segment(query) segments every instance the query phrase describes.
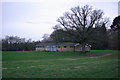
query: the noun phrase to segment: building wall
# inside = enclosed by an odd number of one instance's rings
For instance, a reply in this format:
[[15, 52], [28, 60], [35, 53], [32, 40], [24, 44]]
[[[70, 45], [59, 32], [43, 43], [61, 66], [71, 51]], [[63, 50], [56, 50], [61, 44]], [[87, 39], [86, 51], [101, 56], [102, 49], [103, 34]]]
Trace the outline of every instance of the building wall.
[[[75, 51], [82, 51], [82, 46], [80, 45], [75, 47]], [[88, 46], [86, 46], [85, 49], [85, 51], [90, 51], [91, 48]]]
[[75, 51], [82, 51], [82, 46], [80, 44], [79, 46], [75, 46]]
[[42, 48], [36, 48], [36, 51], [44, 51], [46, 49]]
[[60, 53], [61, 49], [60, 47], [59, 47], [57, 47], [57, 51], [59, 51]]
[[88, 46], [84, 48], [86, 49], [85, 50], [89, 52], [91, 48]]
[[66, 46], [66, 47], [65, 49], [63, 45], [62, 47], [62, 51], [64, 52], [65, 51], [74, 51], [74, 47], [71, 48], [70, 46]]
[[46, 51], [57, 51], [57, 47], [55, 46], [46, 46]]

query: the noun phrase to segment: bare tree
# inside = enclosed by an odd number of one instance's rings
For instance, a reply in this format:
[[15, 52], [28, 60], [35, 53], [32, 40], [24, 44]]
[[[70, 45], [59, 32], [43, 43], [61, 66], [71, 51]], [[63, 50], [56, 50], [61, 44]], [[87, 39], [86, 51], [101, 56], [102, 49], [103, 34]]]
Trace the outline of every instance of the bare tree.
[[42, 38], [43, 38], [42, 42], [52, 42], [52, 40], [49, 34], [44, 34]]
[[70, 38], [75, 40], [73, 41], [80, 42], [78, 43], [82, 44], [82, 51], [85, 52], [85, 46], [88, 41], [90, 37], [90, 35], [93, 31], [95, 29], [92, 29], [98, 26], [95, 26], [102, 23], [107, 24], [103, 22], [103, 17], [102, 19], [103, 13], [103, 11], [99, 10], [93, 10], [92, 7], [91, 7], [87, 5], [83, 6], [85, 7], [80, 7], [78, 6], [74, 8], [73, 9], [72, 7], [70, 12], [66, 12], [63, 16], [58, 18], [57, 20], [59, 23], [59, 27], [60, 25], [63, 29], [63, 30], [67, 31], [70, 36], [68, 37], [72, 37]]

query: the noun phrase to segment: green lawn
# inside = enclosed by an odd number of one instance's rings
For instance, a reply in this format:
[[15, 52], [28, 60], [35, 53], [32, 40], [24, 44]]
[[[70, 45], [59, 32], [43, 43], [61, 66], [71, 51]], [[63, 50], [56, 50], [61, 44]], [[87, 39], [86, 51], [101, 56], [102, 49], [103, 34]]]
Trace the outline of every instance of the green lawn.
[[109, 50], [92, 50], [91, 52], [84, 54], [82, 54], [78, 52], [49, 52], [31, 51], [14, 51], [2, 52], [2, 61], [3, 59], [2, 65], [3, 69], [2, 67], [3, 73], [2, 74], [3, 78], [118, 78], [118, 51], [114, 50], [115, 51]]

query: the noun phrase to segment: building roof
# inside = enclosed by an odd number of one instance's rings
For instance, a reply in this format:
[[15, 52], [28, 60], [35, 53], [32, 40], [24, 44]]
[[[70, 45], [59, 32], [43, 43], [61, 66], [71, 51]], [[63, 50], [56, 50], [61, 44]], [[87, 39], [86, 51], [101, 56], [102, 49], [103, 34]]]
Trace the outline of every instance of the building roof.
[[60, 44], [60, 46], [76, 46], [80, 44], [78, 43], [64, 43]]
[[41, 46], [45, 46], [45, 43], [40, 43], [36, 45], [36, 47]]

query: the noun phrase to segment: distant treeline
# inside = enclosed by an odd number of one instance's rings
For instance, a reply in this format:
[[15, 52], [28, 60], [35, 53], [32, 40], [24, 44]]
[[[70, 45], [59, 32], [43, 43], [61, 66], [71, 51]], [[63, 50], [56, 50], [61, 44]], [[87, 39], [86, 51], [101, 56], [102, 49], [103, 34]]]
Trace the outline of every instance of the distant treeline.
[[27, 40], [25, 38], [21, 38], [16, 36], [6, 36], [5, 39], [2, 39], [2, 51], [28, 51], [35, 50], [35, 45], [39, 43], [41, 42], [39, 41], [31, 41], [31, 39]]

